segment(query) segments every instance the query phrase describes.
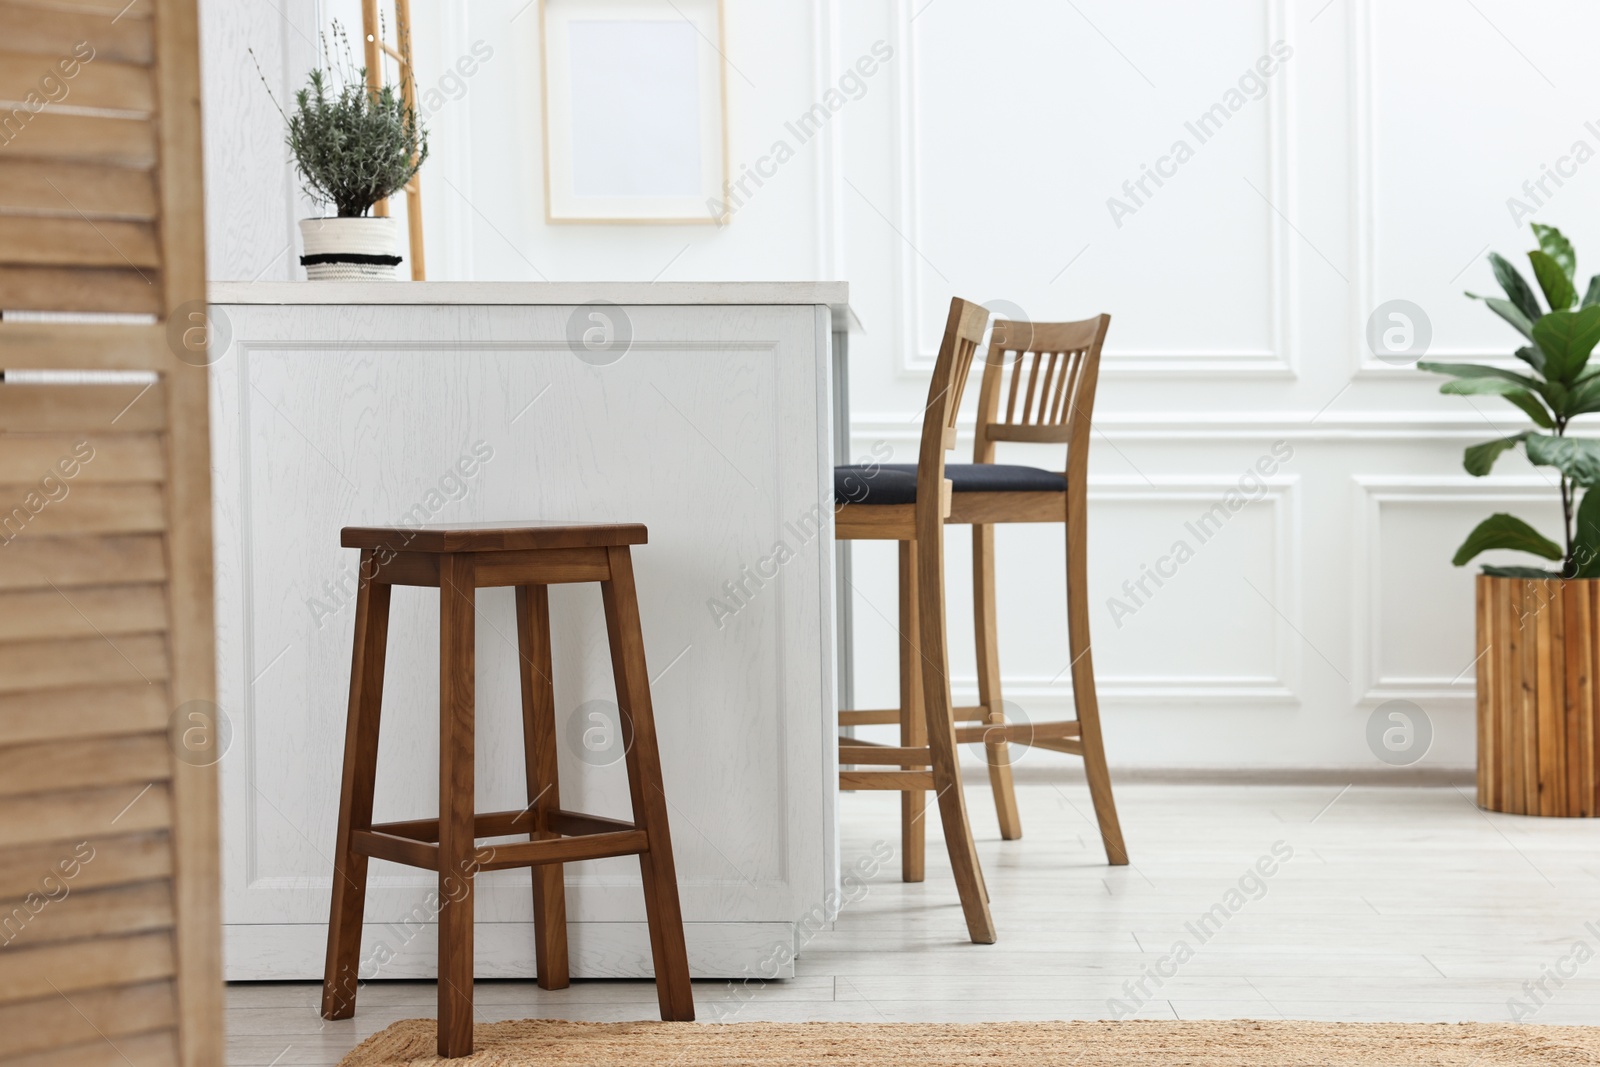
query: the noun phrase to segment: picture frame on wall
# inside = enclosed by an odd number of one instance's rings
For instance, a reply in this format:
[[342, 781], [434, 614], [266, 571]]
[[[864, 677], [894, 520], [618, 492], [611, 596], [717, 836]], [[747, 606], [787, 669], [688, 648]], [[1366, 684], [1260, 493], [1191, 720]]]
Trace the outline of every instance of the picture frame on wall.
[[721, 224], [727, 220], [725, 198], [728, 176], [723, 0], [540, 0], [546, 218], [549, 223]]

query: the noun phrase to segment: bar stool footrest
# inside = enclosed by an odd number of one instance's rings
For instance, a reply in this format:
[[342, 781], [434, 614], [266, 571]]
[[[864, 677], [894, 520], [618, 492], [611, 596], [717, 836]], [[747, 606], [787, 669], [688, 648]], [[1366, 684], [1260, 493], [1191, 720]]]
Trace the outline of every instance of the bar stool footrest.
[[962, 744], [973, 743], [996, 743], [1003, 741], [1026, 746], [1033, 745], [1044, 747], [1043, 742], [1058, 742], [1081, 737], [1081, 727], [1077, 721], [1050, 723], [1025, 723], [991, 724], [972, 726], [958, 726], [956, 730], [957, 742]]
[[931, 771], [901, 770], [846, 770], [840, 772], [840, 788], [847, 790], [878, 790], [901, 791], [914, 790], [937, 791]]
[[548, 837], [533, 841], [483, 846], [477, 850], [477, 870], [486, 871], [640, 854], [650, 851], [645, 830], [628, 830], [563, 837]]
[[[530, 810], [478, 814], [473, 817], [475, 838], [533, 834], [536, 840], [475, 847], [473, 869], [486, 871], [641, 854], [649, 851], [647, 833], [628, 822], [563, 810], [546, 813], [552, 831], [540, 833], [533, 829], [534, 813]], [[439, 871], [438, 818], [373, 825], [371, 830], [352, 832], [352, 848], [365, 856], [435, 871]]]
[[[533, 834], [536, 829], [536, 810], [531, 807], [519, 810], [475, 814], [474, 819], [474, 836], [478, 838]], [[558, 833], [575, 836], [637, 829], [634, 823], [564, 810], [549, 811], [547, 818], [551, 828]], [[432, 818], [372, 825], [372, 832], [416, 841], [437, 843], [439, 839], [439, 819]]]

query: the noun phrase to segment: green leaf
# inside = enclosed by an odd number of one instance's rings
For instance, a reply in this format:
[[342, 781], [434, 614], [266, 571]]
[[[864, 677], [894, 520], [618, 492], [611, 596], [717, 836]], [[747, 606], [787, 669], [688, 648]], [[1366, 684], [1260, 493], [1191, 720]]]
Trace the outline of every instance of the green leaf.
[[1525, 346], [1516, 350], [1515, 355], [1531, 366], [1542, 376], [1545, 370], [1545, 358], [1543, 352], [1535, 346]]
[[1542, 580], [1557, 579], [1561, 577], [1560, 573], [1540, 568], [1520, 566], [1502, 566], [1484, 565], [1481, 570], [1484, 575], [1495, 577]]
[[1554, 428], [1554, 420], [1542, 402], [1531, 392], [1515, 383], [1492, 377], [1478, 377], [1457, 379], [1445, 383], [1441, 388], [1441, 393], [1459, 395], [1500, 395], [1526, 412], [1539, 426], [1548, 429]]
[[1600, 483], [1600, 441], [1587, 438], [1556, 436], [1529, 433], [1524, 443], [1529, 460], [1536, 465], [1555, 467], [1582, 486], [1589, 487]]
[[1570, 395], [1568, 387], [1558, 382], [1547, 382], [1541, 393], [1553, 411], [1561, 418], [1569, 417]]
[[1481, 300], [1527, 338], [1532, 341], [1532, 321], [1513, 303], [1505, 299], [1497, 297], [1487, 297], [1467, 292], [1465, 295], [1472, 299]]
[[1584, 414], [1600, 411], [1600, 378], [1588, 377], [1573, 388], [1567, 400], [1563, 416], [1568, 419]]
[[1458, 378], [1497, 378], [1514, 383], [1525, 388], [1537, 390], [1544, 384], [1532, 378], [1494, 365], [1482, 363], [1445, 363], [1433, 361], [1421, 361], [1415, 365], [1420, 369], [1434, 373], [1452, 375]]
[[1545, 374], [1548, 379], [1570, 383], [1584, 370], [1592, 350], [1600, 339], [1600, 304], [1577, 310], [1555, 310], [1541, 318], [1534, 326], [1534, 340], [1545, 355]]
[[1569, 276], [1554, 258], [1542, 251], [1531, 251], [1529, 256], [1535, 275], [1552, 311], [1570, 309], [1577, 299], [1577, 293]]
[[1489, 259], [1496, 278], [1512, 304], [1531, 322], [1537, 321], [1543, 313], [1532, 290], [1514, 266], [1497, 253], [1489, 253]]
[[1501, 454], [1511, 449], [1530, 436], [1530, 432], [1525, 431], [1512, 436], [1483, 443], [1467, 448], [1464, 455], [1464, 467], [1470, 474], [1480, 477], [1487, 475]]
[[1586, 307], [1600, 304], [1600, 273], [1590, 278], [1589, 285], [1582, 302], [1582, 306]]
[[1555, 227], [1532, 222], [1531, 227], [1539, 243], [1541, 250], [1558, 264], [1569, 281], [1575, 281], [1576, 261], [1575, 252], [1569, 240]]
[[1478, 525], [1458, 549], [1452, 561], [1455, 566], [1462, 566], [1484, 551], [1506, 549], [1528, 552], [1551, 560], [1563, 559], [1563, 550], [1524, 521], [1506, 513], [1496, 513]]
[[1575, 577], [1584, 578], [1600, 577], [1600, 490], [1592, 487], [1586, 490], [1577, 510], [1574, 539], [1574, 551]]

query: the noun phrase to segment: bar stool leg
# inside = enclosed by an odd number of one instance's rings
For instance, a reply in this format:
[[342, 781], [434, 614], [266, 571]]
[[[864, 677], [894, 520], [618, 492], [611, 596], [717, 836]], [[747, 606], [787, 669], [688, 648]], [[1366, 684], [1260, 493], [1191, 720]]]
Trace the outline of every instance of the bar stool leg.
[[[985, 725], [1005, 725], [999, 661], [995, 585], [995, 528], [991, 523], [972, 526], [974, 565], [974, 603], [979, 702], [986, 712]], [[1022, 835], [1019, 810], [1015, 796], [1009, 743], [1003, 738], [997, 742], [986, 744], [986, 760], [1002, 838], [1008, 840], [1019, 839]]]
[[353, 1017], [359, 979], [360, 951], [369, 858], [351, 849], [353, 833], [371, 828], [391, 586], [368, 581], [375, 569], [372, 552], [362, 552], [355, 616], [350, 693], [347, 714], [344, 760], [321, 1015], [330, 1020]]
[[471, 554], [440, 555], [440, 771], [438, 973], [438, 1055], [449, 1059], [471, 1054], [473, 1039], [473, 892], [476, 863], [474, 773], [475, 671], [475, 565]]
[[646, 832], [649, 851], [639, 854], [661, 1018], [668, 1021], [692, 1021], [695, 1016], [657, 740], [630, 552], [626, 546], [608, 548], [611, 578], [601, 584], [624, 741], [635, 825]]
[[920, 529], [917, 564], [917, 588], [921, 629], [923, 694], [929, 735], [930, 758], [948, 854], [972, 942], [991, 945], [996, 939], [987, 891], [967, 813], [957, 755], [954, 716], [947, 673], [948, 655], [944, 616], [944, 554], [942, 548], [942, 519], [933, 512], [928, 528]]
[[[548, 589], [545, 585], [516, 587], [516, 603], [521, 677], [527, 793], [529, 803], [530, 837], [556, 836], [550, 816], [560, 809]], [[540, 987], [549, 991], [570, 986], [563, 867], [560, 863], [531, 867], [535, 926], [537, 979]]]
[[1086, 527], [1084, 502], [1075, 496], [1069, 503], [1067, 530], [1067, 565], [1069, 648], [1072, 659], [1072, 686], [1084, 756], [1086, 776], [1109, 865], [1126, 865], [1129, 861], [1114, 801], [1110, 776], [1104, 750], [1092, 659], [1087, 592]]
[[[927, 730], [922, 692], [920, 627], [917, 606], [917, 544], [913, 541], [899, 542], [899, 600], [900, 652], [899, 674], [900, 744], [905, 747], [921, 747], [927, 745]], [[926, 793], [920, 789], [901, 791], [902, 832], [901, 839], [902, 881], [920, 882], [925, 880], [926, 835]]]

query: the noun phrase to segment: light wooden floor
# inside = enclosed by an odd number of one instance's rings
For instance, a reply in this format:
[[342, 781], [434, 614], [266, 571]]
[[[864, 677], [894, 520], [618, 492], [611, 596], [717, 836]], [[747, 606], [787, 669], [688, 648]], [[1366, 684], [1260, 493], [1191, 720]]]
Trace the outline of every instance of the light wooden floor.
[[[836, 930], [820, 933], [802, 949], [795, 980], [735, 990], [726, 982], [696, 983], [701, 1020], [958, 1020], [1112, 1018], [1111, 1000], [1140, 1001], [1136, 1014], [1156, 1018], [1287, 1018], [1390, 1021], [1511, 1021], [1517, 997], [1529, 1022], [1600, 1025], [1600, 822], [1485, 815], [1465, 788], [1120, 784], [1119, 801], [1134, 866], [1106, 868], [1082, 783], [1052, 785], [1035, 778], [1018, 786], [1026, 837], [1000, 842], [986, 785], [968, 789], [1000, 939], [993, 947], [968, 945], [941, 848], [930, 841], [927, 882], [907, 886], [892, 860], [841, 915]], [[363, 988], [357, 1019], [334, 1024], [318, 1019], [313, 984], [237, 985], [229, 990], [230, 1062], [237, 1065], [330, 1065], [362, 1038], [399, 1018], [432, 1016], [434, 989], [429, 983], [376, 982]], [[524, 1017], [613, 1020], [655, 1018], [654, 988], [646, 983], [593, 981], [549, 994], [523, 982], [479, 982], [476, 1001], [484, 1021]], [[843, 858], [847, 867], [882, 842], [897, 844], [898, 811], [893, 794], [855, 793], [843, 797]], [[1253, 899], [1226, 895], [1278, 841], [1294, 851]], [[1185, 926], [1218, 903], [1239, 906], [1204, 943]], [[1194, 952], [1182, 964], [1163, 962], [1180, 939]]]

